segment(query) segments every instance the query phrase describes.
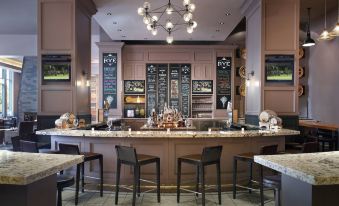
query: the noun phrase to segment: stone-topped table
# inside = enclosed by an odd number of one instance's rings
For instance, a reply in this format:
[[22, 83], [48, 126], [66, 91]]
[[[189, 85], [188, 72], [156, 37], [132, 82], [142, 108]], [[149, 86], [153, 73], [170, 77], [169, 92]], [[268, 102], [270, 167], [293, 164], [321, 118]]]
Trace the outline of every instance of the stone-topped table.
[[80, 155], [44, 154], [18, 152], [4, 151], [0, 151], [0, 198], [2, 206], [13, 205], [19, 206], [23, 205], [28, 206], [56, 205], [56, 173], [62, 170], [69, 168], [82, 162], [84, 157]]
[[259, 164], [279, 172], [282, 174], [282, 205], [309, 205], [314, 206], [339, 205], [337, 198], [339, 191], [339, 151], [332, 152], [311, 153], [299, 154], [269, 155], [255, 156], [254, 161]]

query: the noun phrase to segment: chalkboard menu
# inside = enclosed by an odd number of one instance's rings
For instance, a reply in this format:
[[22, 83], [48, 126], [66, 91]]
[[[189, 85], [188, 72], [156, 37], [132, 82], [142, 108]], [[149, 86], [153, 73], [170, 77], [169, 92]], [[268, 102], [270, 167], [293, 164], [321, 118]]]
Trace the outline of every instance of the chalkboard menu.
[[231, 102], [231, 77], [232, 77], [231, 73], [232, 67], [232, 58], [230, 57], [217, 57], [216, 79], [216, 109], [227, 109], [227, 105], [230, 100]]
[[191, 68], [189, 64], [185, 64], [187, 65], [181, 65], [181, 99], [182, 109], [181, 111], [183, 115], [189, 117], [190, 115], [190, 102], [191, 80]]
[[148, 118], [150, 116], [153, 108], [156, 109], [157, 101], [157, 65], [149, 64], [147, 65], [146, 66], [146, 82], [147, 100], [147, 107], [146, 105], [147, 110], [146, 114]]
[[157, 112], [164, 107], [165, 103], [169, 106], [176, 108], [180, 111], [186, 116], [190, 116], [191, 74], [191, 68], [189, 64], [146, 64], [146, 80], [147, 116], [151, 116], [152, 109], [155, 109]]
[[167, 102], [168, 92], [168, 65], [158, 65], [158, 74], [157, 78], [158, 82], [158, 109], [161, 108], [163, 108]]
[[109, 108], [117, 108], [117, 54], [115, 53], [103, 53], [103, 101], [107, 100], [110, 106]]

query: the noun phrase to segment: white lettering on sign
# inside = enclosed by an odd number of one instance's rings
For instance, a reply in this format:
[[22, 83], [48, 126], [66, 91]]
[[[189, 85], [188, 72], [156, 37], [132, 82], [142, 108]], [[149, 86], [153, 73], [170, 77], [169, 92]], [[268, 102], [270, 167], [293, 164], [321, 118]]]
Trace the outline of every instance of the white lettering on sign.
[[104, 57], [103, 62], [109, 64], [110, 66], [116, 63], [117, 63], [117, 61], [116, 56], [115, 58], [112, 54], [108, 54], [110, 55]]
[[231, 66], [231, 62], [226, 60], [227, 59], [224, 60], [224, 59], [217, 62], [219, 68], [220, 66], [224, 68], [229, 67]]

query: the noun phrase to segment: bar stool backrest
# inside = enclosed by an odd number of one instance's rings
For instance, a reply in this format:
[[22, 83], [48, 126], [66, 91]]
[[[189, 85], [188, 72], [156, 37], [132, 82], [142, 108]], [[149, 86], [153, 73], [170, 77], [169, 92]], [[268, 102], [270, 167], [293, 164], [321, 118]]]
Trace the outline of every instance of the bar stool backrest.
[[260, 154], [261, 155], [272, 155], [277, 154], [277, 151], [278, 145], [269, 145], [261, 147]]
[[302, 153], [310, 153], [319, 152], [319, 143], [317, 142], [308, 142], [303, 144]]
[[38, 146], [36, 142], [35, 142], [20, 140], [20, 145], [22, 153], [23, 152], [35, 153], [39, 153]]
[[222, 146], [214, 146], [212, 147], [206, 147], [203, 149], [202, 156], [202, 162], [204, 163], [211, 162], [215, 162], [220, 161], [222, 150]]
[[19, 136], [23, 137], [29, 135], [34, 134], [34, 122], [32, 121], [22, 121], [24, 122], [20, 122], [19, 127]]
[[66, 154], [79, 155], [80, 153], [80, 151], [78, 145], [70, 144], [66, 144], [60, 143], [59, 146], [59, 153], [62, 154]]
[[137, 162], [137, 156], [135, 148], [131, 147], [117, 145], [115, 146], [118, 160], [119, 160], [127, 164], [136, 164]]
[[13, 151], [17, 152], [22, 150], [21, 149], [20, 140], [23, 139], [19, 136], [13, 136], [15, 137], [11, 137], [12, 147], [13, 145]]

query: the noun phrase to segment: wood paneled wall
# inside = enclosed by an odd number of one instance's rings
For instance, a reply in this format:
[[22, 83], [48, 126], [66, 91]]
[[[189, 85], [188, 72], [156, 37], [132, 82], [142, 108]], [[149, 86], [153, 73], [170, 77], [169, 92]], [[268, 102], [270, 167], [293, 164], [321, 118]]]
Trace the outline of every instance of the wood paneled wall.
[[[213, 80], [214, 88], [213, 100], [215, 100], [216, 60], [217, 57], [232, 57], [232, 84], [234, 81], [234, 76], [235, 72], [234, 61], [235, 46], [221, 45], [214, 46], [210, 45], [206, 46], [191, 45], [187, 46], [181, 45], [158, 45], [154, 46], [130, 45], [123, 46], [122, 57], [123, 65], [122, 67], [124, 80], [146, 80], [146, 64], [151, 63], [189, 63], [192, 67], [192, 80]], [[215, 109], [215, 105], [213, 105], [214, 110], [213, 112], [215, 117], [226, 117], [226, 110], [219, 110]], [[232, 86], [232, 101], [234, 98], [234, 89]]]
[[[90, 115], [90, 91], [85, 82], [90, 79], [91, 69], [90, 65], [91, 53], [91, 17], [96, 11], [95, 4], [90, 0], [38, 0], [38, 86], [39, 90], [38, 107], [38, 115], [59, 115], [66, 112], [73, 112], [79, 115]], [[71, 66], [71, 82], [42, 82], [41, 65], [41, 56], [45, 54], [70, 54], [72, 59]]]

